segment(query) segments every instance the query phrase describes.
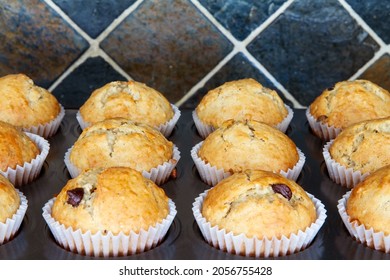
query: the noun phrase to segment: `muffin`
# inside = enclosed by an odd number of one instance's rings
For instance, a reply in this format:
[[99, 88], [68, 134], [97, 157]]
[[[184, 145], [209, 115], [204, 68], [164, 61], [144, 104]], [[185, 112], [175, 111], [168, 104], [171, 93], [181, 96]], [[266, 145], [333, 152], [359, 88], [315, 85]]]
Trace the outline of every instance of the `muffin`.
[[152, 88], [142, 83], [134, 81], [115, 81], [107, 84], [100, 88], [96, 89], [80, 108], [78, 121], [83, 129], [88, 126], [103, 120], [117, 117], [129, 119], [136, 122], [141, 122], [156, 128], [160, 130], [165, 136], [169, 136], [180, 115], [180, 111], [165, 98], [163, 94]]
[[18, 186], [30, 182], [38, 175], [43, 163], [47, 156], [49, 149], [49, 144], [45, 139], [37, 135], [21, 131], [12, 125], [4, 122], [0, 121], [0, 173], [10, 180], [14, 185]]
[[314, 133], [323, 139], [328, 140], [335, 138], [340, 132], [347, 127], [359, 122], [374, 119], [382, 118], [390, 116], [390, 93], [386, 90], [371, 82], [366, 80], [357, 80], [353, 81], [344, 81], [336, 83], [334, 87], [324, 90], [321, 95], [316, 98], [309, 107], [306, 113], [311, 127]]
[[12, 74], [0, 78], [0, 94], [2, 98], [0, 100], [0, 121], [9, 123], [26, 131], [37, 134], [46, 138], [52, 136], [57, 130], [65, 114], [64, 110], [55, 97], [47, 90], [34, 84], [33, 80], [23, 74]]
[[[68, 181], [56, 198], [49, 201], [45, 206], [43, 215], [58, 242], [67, 249], [74, 250], [82, 254], [99, 256], [124, 255], [131, 253], [141, 252], [157, 245], [165, 235], [176, 213], [174, 205], [165, 194], [164, 190], [156, 185], [150, 180], [143, 177], [141, 173], [133, 169], [125, 167], [111, 167], [104, 169], [92, 169], [82, 173], [77, 177]], [[73, 241], [64, 241], [60, 237], [64, 230], [68, 232], [69, 238]], [[95, 248], [90, 248], [91, 241], [102, 245]], [[73, 249], [74, 243], [78, 244], [80, 245]]]
[[328, 169], [331, 178], [338, 183], [348, 187], [352, 187], [362, 180], [368, 174], [382, 167], [390, 164], [390, 117], [361, 122], [344, 129], [334, 140], [327, 143], [324, 148], [323, 153]]
[[[297, 183], [278, 174], [266, 171], [256, 170], [248, 170], [244, 172], [234, 174], [222, 181], [202, 195], [193, 208], [195, 217], [208, 242], [223, 250], [232, 246], [234, 253], [239, 254], [262, 256], [268, 255], [261, 246], [266, 246], [260, 244], [260, 251], [254, 244], [258, 242], [274, 242], [268, 250], [275, 256], [295, 252], [305, 248], [310, 241], [301, 247], [291, 246], [288, 252], [284, 250], [299, 240], [306, 239], [312, 240], [326, 218], [325, 211], [322, 204], [304, 191]], [[279, 246], [283, 239], [283, 244], [279, 250]], [[232, 242], [232, 236], [237, 238]], [[316, 228], [315, 233], [310, 230]], [[214, 244], [213, 237], [217, 240]]]
[[279, 129], [285, 132], [293, 116], [292, 110], [284, 104], [283, 100], [279, 97], [276, 91], [266, 88], [254, 79], [242, 79], [228, 82], [210, 91], [205, 95], [197, 106], [193, 114], [195, 123], [200, 135], [204, 138], [215, 129], [221, 126], [224, 121], [231, 119], [239, 121], [253, 120], [263, 122]]
[[[148, 178], [159, 183], [163, 183], [169, 176], [172, 171], [175, 167], [180, 157], [178, 150], [171, 141], [169, 141], [157, 130], [145, 124], [138, 123], [122, 118], [116, 118], [114, 119], [108, 119], [94, 124], [83, 131], [69, 152], [65, 159], [67, 165], [72, 177], [76, 176], [81, 172], [93, 168], [102, 167], [102, 168], [118, 166], [130, 167], [138, 171], [149, 174]], [[156, 177], [150, 178], [153, 169], [158, 169], [159, 175]]]
[[0, 245], [8, 241], [15, 235], [19, 228], [24, 217], [25, 213], [27, 209], [27, 201], [24, 195], [16, 189], [12, 183], [8, 179], [1, 175], [0, 176]]
[[348, 230], [352, 236], [362, 243], [374, 249], [380, 250], [390, 253], [390, 210], [389, 206], [390, 196], [390, 164], [375, 171], [358, 184], [340, 200], [338, 206], [339, 212]]
[[219, 128], [210, 134], [205, 140], [194, 147], [192, 151], [193, 159], [203, 180], [209, 184], [213, 185], [224, 178], [214, 179], [210, 175], [212, 172], [208, 170], [203, 173], [202, 169], [208, 169], [223, 170], [226, 174], [222, 177], [226, 177], [233, 173], [241, 172], [248, 169], [255, 170], [262, 170], [276, 172], [280, 173], [296, 181], [303, 166], [305, 159], [303, 153], [298, 150], [294, 142], [286, 135], [277, 129], [266, 124], [252, 120], [248, 120], [243, 122], [239, 121], [228, 120], [222, 124]]

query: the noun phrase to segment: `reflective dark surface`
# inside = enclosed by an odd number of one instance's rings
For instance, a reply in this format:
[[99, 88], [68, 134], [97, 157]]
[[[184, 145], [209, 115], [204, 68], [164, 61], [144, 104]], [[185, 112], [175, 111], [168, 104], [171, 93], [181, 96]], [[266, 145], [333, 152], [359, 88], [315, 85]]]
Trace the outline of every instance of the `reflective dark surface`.
[[[328, 176], [326, 168], [323, 162], [322, 151], [323, 142], [311, 133], [303, 110], [294, 110], [294, 116], [287, 133], [304, 153], [307, 158], [302, 173], [298, 179], [298, 183], [307, 191], [322, 201], [327, 211], [327, 219], [311, 245], [303, 251], [283, 257], [272, 259], [287, 259], [298, 260], [321, 259], [339, 260], [348, 259], [390, 259], [390, 255], [369, 248], [355, 241], [347, 232], [337, 210], [337, 201], [349, 190], [332, 182]], [[198, 135], [191, 116], [191, 110], [182, 110], [182, 115], [177, 125], [169, 139], [177, 145], [181, 153], [181, 158], [177, 167], [177, 179], [172, 179], [162, 186], [170, 198], [175, 202], [178, 213], [166, 237], [158, 247], [146, 252], [115, 259], [213, 259], [217, 260], [234, 259], [252, 259], [241, 256], [233, 255], [214, 248], [205, 242], [193, 217], [192, 210], [192, 204], [197, 196], [210, 187], [202, 183], [190, 156], [190, 151], [193, 146], [203, 140]], [[64, 155], [68, 148], [72, 146], [81, 132], [75, 116], [76, 110], [67, 110], [66, 115], [58, 132], [49, 140], [51, 148], [48, 157], [40, 175], [33, 183], [19, 188], [25, 194], [28, 200], [28, 209], [20, 230], [14, 239], [5, 244], [0, 246], [0, 259], [62, 259], [66, 260], [79, 259], [96, 259], [67, 251], [56, 244], [42, 216], [42, 207], [47, 201], [58, 193], [70, 177], [63, 161]]]

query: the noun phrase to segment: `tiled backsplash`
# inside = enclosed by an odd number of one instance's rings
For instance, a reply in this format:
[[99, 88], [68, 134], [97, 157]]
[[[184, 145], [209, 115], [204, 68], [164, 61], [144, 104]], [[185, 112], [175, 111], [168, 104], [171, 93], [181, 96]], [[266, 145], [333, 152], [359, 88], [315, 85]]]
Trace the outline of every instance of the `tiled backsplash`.
[[254, 78], [266, 86], [275, 89], [287, 103], [296, 108], [306, 107], [326, 88], [341, 80], [364, 78], [372, 81], [390, 91], [390, 1], [374, 0], [369, 1], [351, 0], [262, 0], [258, 1], [242, 0], [103, 0], [95, 1], [73, 0], [14, 0], [0, 2], [0, 75], [22, 72], [28, 75], [39, 85], [51, 90], [66, 108], [79, 108], [89, 96], [93, 90], [111, 81], [133, 79], [147, 84], [163, 93], [171, 102], [186, 108], [194, 108], [207, 91], [227, 81], [247, 77]]

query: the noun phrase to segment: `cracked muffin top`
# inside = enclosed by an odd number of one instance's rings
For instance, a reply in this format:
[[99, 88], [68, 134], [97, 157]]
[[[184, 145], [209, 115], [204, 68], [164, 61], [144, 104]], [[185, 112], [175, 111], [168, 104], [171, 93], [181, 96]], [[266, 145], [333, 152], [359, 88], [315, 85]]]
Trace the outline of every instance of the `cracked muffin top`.
[[286, 135], [277, 129], [263, 123], [255, 121], [236, 121], [230, 120], [225, 122], [205, 139], [198, 152], [198, 156], [207, 163], [220, 169], [234, 173], [243, 171], [247, 169], [262, 170], [277, 172], [282, 170], [286, 171], [293, 168], [299, 160], [296, 144]]
[[293, 181], [272, 172], [248, 170], [242, 173], [237, 173], [223, 180], [210, 190], [205, 197], [201, 211], [206, 220], [213, 226], [218, 225], [220, 229], [224, 229], [228, 232], [232, 232], [237, 235], [243, 233], [249, 238], [256, 237], [259, 239], [276, 237], [281, 239], [282, 235], [288, 237], [293, 233], [298, 233], [299, 229], [303, 231], [308, 227], [316, 220], [316, 210], [314, 204], [302, 187], [301, 187]]
[[0, 93], [1, 97], [0, 102], [0, 121], [6, 122], [21, 128], [29, 128], [33, 126], [46, 124], [55, 119], [60, 114], [60, 105], [54, 95], [45, 89], [35, 85], [32, 79], [23, 74], [12, 74], [0, 78]]
[[0, 169], [5, 172], [9, 167], [14, 169], [18, 166], [16, 165], [23, 166], [25, 162], [30, 162], [34, 159], [39, 155], [40, 151], [36, 143], [32, 140], [24, 133], [15, 127], [7, 123], [0, 121]]
[[98, 167], [124, 166], [133, 168], [138, 171], [147, 171], [172, 159], [173, 153], [173, 143], [169, 141], [157, 130], [145, 124], [138, 123], [122, 118], [116, 118], [114, 119], [108, 119], [94, 124], [83, 131], [75, 143], [71, 151], [69, 158], [71, 163], [77, 167], [80, 171]]
[[343, 129], [353, 124], [363, 121], [380, 118], [389, 117], [390, 115], [390, 93], [386, 90], [371, 82], [366, 80], [357, 80], [353, 81], [345, 81], [339, 82], [333, 87], [325, 90], [314, 101], [309, 107], [311, 115], [318, 121], [329, 126]]
[[372, 172], [382, 167], [390, 164], [390, 117], [387, 118], [379, 119], [362, 122], [351, 126], [343, 130], [334, 140], [329, 150], [332, 159], [347, 168], [351, 168], [355, 171], [359, 171], [363, 174], [368, 172]]
[[222, 125], [223, 122], [230, 119], [241, 121], [252, 120], [260, 121], [268, 124], [274, 126], [282, 122], [288, 113], [283, 101], [278, 95], [276, 91], [266, 88], [254, 79], [242, 79], [228, 82], [208, 92], [202, 99], [196, 108], [196, 112], [199, 119], [206, 125], [210, 125], [216, 128]]
[[7, 219], [8, 218], [12, 218], [12, 217], [17, 211], [20, 205], [20, 198], [15, 188], [9, 180], [2, 175], [0, 173], [0, 223], [5, 223]]
[[164, 190], [153, 183], [152, 181], [145, 178], [138, 172], [130, 168], [124, 167], [113, 167], [105, 169], [92, 169], [79, 175], [75, 178], [68, 181], [56, 198], [52, 208], [52, 217], [57, 221], [67, 227], [72, 227], [73, 230], [80, 229], [84, 232], [90, 230], [92, 234], [100, 231], [104, 234], [109, 231], [115, 234], [123, 233], [128, 234], [132, 231], [138, 233], [141, 229], [145, 230], [166, 218], [169, 212], [168, 198], [165, 194]]
[[375, 171], [354, 187], [351, 192], [349, 199], [347, 200], [346, 211], [350, 217], [352, 222], [357, 221], [359, 225], [364, 224], [367, 229], [372, 228], [375, 232], [380, 231], [385, 233], [385, 235], [390, 235], [390, 209], [389, 205], [390, 201], [390, 165], [388, 165]]
[[95, 90], [87, 100], [80, 108], [80, 113], [84, 121], [90, 124], [107, 119], [119, 117], [129, 119], [133, 121], [145, 123], [153, 127], [157, 127], [169, 121], [173, 116], [174, 112], [170, 103], [160, 92], [142, 83], [134, 81], [115, 81], [107, 84], [100, 88]]

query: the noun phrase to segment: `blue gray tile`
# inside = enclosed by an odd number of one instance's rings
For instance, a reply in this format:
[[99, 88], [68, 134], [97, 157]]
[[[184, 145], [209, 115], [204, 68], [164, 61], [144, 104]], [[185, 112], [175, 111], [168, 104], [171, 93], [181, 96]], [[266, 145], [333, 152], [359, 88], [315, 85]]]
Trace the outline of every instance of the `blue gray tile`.
[[102, 42], [101, 46], [131, 77], [152, 87], [161, 92], [172, 102], [176, 102], [202, 78], [220, 62], [232, 49], [232, 45], [189, 1], [179, 0], [177, 1], [145, 1], [132, 13]]
[[390, 54], [386, 54], [381, 57], [371, 66], [358, 78], [360, 78], [369, 80], [375, 83], [389, 91], [390, 91]]
[[96, 1], [74, 0], [53, 0], [53, 2], [61, 8], [73, 21], [91, 37], [95, 38], [113, 22], [121, 13], [135, 2], [135, 0], [102, 0]]
[[239, 40], [243, 40], [255, 29], [260, 25], [282, 5], [286, 0], [268, 0], [264, 1], [242, 0], [200, 0], [199, 2], [228, 30]]
[[358, 24], [336, 0], [321, 0], [317, 1], [301, 0], [295, 2], [249, 45], [248, 49], [283, 86], [303, 105], [309, 105], [322, 90], [338, 81], [348, 79], [368, 61], [373, 57], [379, 46]]
[[102, 57], [88, 58], [84, 63], [79, 66], [56, 87], [53, 93], [64, 107], [68, 109], [78, 109], [88, 98], [93, 91], [112, 81], [123, 81], [128, 80], [112, 68]]
[[47, 88], [70, 65], [75, 61], [88, 46], [87, 42], [80, 36], [51, 9], [43, 2], [36, 0], [20, 0], [16, 1], [0, 1], [0, 8], [0, 53], [0, 76], [12, 73], [24, 73], [32, 78], [36, 84]]
[[182, 104], [181, 108], [194, 109], [199, 103], [203, 97], [208, 91], [213, 89], [221, 85], [226, 82], [246, 78], [252, 78], [256, 80], [264, 86], [272, 89], [277, 91], [279, 95], [288, 105], [292, 106], [291, 102], [290, 102], [284, 98], [283, 94], [280, 93], [269, 79], [259, 70], [248, 61], [246, 57], [242, 53], [238, 53], [223, 67], [201, 88], [190, 98], [186, 102]]
[[390, 42], [390, 1], [386, 0], [371, 0], [367, 1], [357, 0], [346, 0], [348, 3], [359, 15], [388, 45]]

